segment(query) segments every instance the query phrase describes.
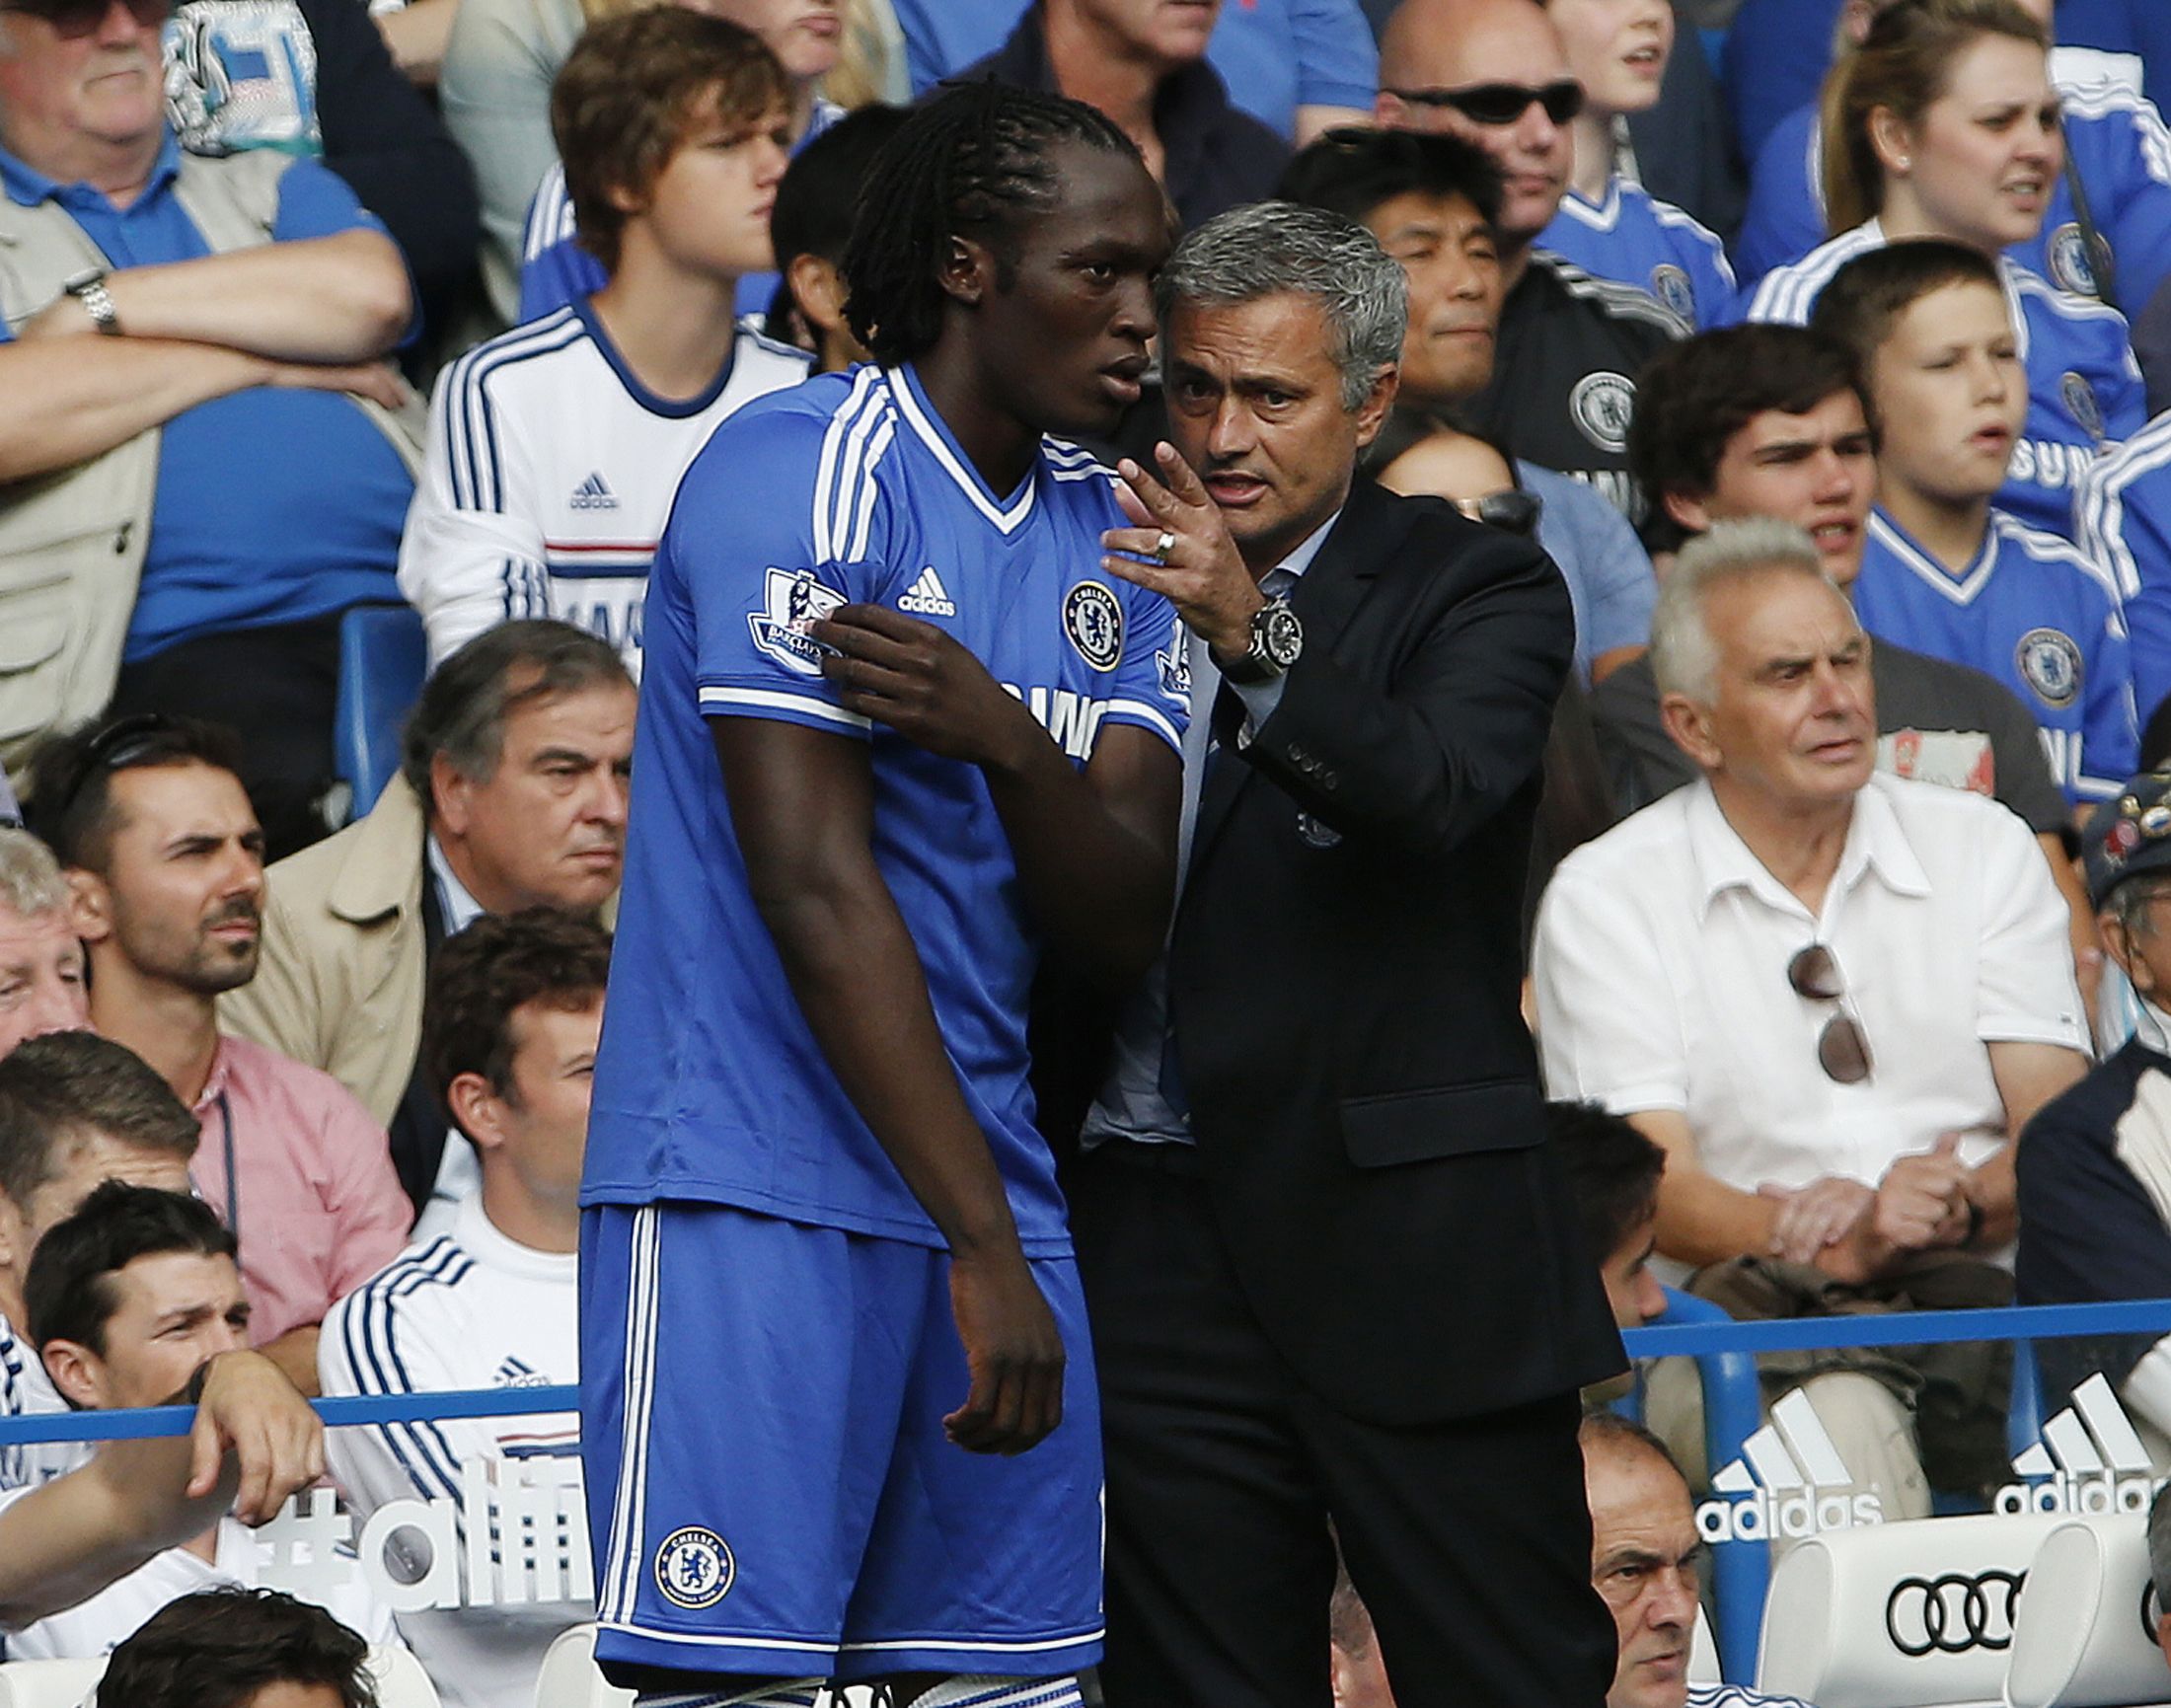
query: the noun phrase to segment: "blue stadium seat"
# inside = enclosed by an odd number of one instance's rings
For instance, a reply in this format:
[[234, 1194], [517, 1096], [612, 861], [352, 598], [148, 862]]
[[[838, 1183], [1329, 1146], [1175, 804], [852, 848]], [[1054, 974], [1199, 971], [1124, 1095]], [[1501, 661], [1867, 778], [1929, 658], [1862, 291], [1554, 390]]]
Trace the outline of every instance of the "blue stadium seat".
[[426, 639], [420, 617], [410, 605], [361, 605], [344, 613], [339, 631], [339, 670], [334, 738], [336, 774], [351, 787], [350, 819], [367, 813], [399, 769], [401, 728], [427, 675]]

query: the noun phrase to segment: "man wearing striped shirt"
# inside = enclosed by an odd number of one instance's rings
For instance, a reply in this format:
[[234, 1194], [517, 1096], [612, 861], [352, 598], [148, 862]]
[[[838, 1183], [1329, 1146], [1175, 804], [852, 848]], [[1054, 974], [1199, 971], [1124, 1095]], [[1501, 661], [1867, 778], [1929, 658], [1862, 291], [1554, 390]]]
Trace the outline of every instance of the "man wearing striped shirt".
[[[513, 916], [486, 915], [447, 942], [433, 973], [423, 1050], [433, 1085], [481, 1156], [481, 1188], [459, 1205], [449, 1233], [417, 1243], [331, 1311], [319, 1347], [320, 1375], [327, 1395], [570, 1384], [578, 1379], [576, 1305], [577, 1188], [609, 953], [609, 936], [588, 919], [537, 909]], [[328, 1436], [328, 1460], [362, 1522], [389, 1501], [449, 1501], [491, 1516], [490, 1581], [478, 1584], [472, 1563], [459, 1606], [400, 1613], [400, 1628], [453, 1708], [527, 1708], [550, 1641], [593, 1612], [575, 1417], [569, 1413], [346, 1428]]]

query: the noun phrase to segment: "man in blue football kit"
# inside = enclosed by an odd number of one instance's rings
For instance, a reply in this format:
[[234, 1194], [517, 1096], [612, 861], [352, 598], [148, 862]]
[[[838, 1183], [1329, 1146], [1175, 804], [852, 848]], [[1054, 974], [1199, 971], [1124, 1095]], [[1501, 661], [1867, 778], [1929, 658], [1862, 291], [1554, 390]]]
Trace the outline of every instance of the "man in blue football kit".
[[845, 265], [854, 329], [877, 362], [772, 397], [725, 424], [688, 470], [652, 572], [629, 858], [583, 1184], [583, 1436], [598, 1574], [599, 1661], [646, 1704], [808, 1704], [823, 1679], [895, 1681], [900, 1705], [1078, 1704], [1077, 1672], [1099, 1656], [1100, 1456], [1094, 1387], [1064, 1207], [1026, 1083], [1025, 1002], [1042, 948], [1110, 985], [1136, 978], [1160, 947], [1170, 900], [1188, 677], [1169, 605], [1101, 568], [1102, 532], [1125, 525], [1106, 470], [1048, 431], [1107, 433], [1139, 393], [1154, 324], [1148, 282], [1169, 247], [1164, 204], [1128, 139], [1086, 107], [978, 84], [923, 108], [878, 158]]

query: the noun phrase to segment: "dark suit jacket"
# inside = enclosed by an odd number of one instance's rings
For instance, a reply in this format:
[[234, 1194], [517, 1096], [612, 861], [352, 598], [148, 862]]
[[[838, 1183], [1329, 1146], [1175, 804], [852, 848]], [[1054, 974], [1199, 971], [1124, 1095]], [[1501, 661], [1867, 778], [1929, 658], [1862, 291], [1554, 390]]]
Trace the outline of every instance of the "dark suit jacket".
[[1241, 708], [1226, 689], [1170, 951], [1171, 1009], [1181, 1071], [1217, 1212], [1245, 1295], [1270, 1337], [1310, 1388], [1347, 1414], [1387, 1425], [1450, 1420], [1559, 1393], [1619, 1371], [1623, 1354], [1545, 1134], [1535, 1051], [1521, 1016], [1519, 918], [1547, 723], [1569, 667], [1574, 630], [1560, 572], [1534, 545], [1467, 521], [1438, 499], [1395, 497], [1362, 480], [1292, 598], [1306, 640], [1277, 708], [1240, 756], [1234, 739]]

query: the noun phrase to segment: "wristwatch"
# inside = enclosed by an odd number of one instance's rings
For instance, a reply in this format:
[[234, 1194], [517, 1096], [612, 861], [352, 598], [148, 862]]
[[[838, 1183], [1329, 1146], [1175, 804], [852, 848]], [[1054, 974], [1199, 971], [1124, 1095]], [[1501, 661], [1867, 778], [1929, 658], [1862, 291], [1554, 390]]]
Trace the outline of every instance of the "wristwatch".
[[1250, 618], [1247, 651], [1237, 657], [1224, 658], [1217, 653], [1215, 660], [1225, 679], [1235, 685], [1249, 686], [1267, 683], [1285, 674], [1299, 660], [1303, 647], [1303, 626], [1284, 596], [1268, 600]]
[[100, 334], [108, 335], [120, 335], [117, 311], [105, 282], [109, 275], [108, 268], [93, 267], [69, 277], [62, 285], [63, 292], [82, 303]]

